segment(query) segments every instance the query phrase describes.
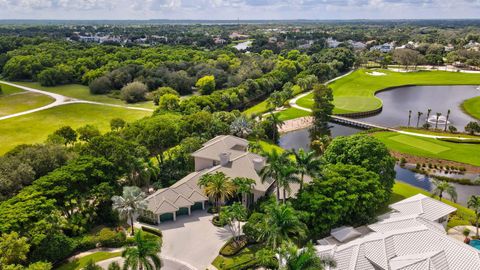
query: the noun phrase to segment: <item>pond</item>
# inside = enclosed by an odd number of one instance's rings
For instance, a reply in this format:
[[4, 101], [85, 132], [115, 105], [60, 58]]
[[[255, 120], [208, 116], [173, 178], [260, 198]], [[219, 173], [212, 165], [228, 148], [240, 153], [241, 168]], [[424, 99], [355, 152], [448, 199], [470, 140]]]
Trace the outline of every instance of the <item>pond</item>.
[[[405, 182], [414, 186], [418, 187], [427, 191], [431, 191], [434, 187], [431, 182], [431, 178], [423, 174], [413, 172], [399, 166], [395, 166], [396, 175], [396, 179], [400, 181]], [[309, 148], [309, 134], [308, 129], [302, 129], [300, 130], [294, 131], [281, 135], [279, 142], [280, 146], [285, 149], [293, 149], [297, 150], [301, 148], [308, 150]], [[466, 206], [468, 200], [471, 195], [476, 195], [480, 194], [480, 186], [471, 186], [452, 183], [455, 186], [458, 196], [457, 202]], [[332, 133], [333, 137], [346, 136], [361, 132], [362, 130], [331, 123], [332, 127]], [[479, 176], [459, 176], [449, 175], [449, 177], [456, 178], [475, 178]], [[448, 194], [443, 196], [448, 198]]]
[[253, 42], [254, 41], [249, 40], [247, 41], [246, 41], [236, 44], [238, 45], [232, 46], [235, 48], [240, 51], [242, 50], [246, 50], [249, 46], [250, 47]]
[[[432, 109], [430, 116], [434, 116], [437, 112], [446, 117], [448, 109], [452, 110], [448, 121], [459, 130], [464, 130], [465, 125], [469, 122], [476, 120], [464, 112], [461, 108], [462, 102], [473, 97], [480, 96], [480, 91], [477, 86], [409, 86], [405, 87], [400, 87], [390, 90], [381, 92], [375, 95], [383, 101], [383, 108], [381, 113], [370, 117], [360, 118], [364, 121], [384, 126], [392, 127], [399, 126], [408, 126], [408, 112], [412, 109], [411, 126], [415, 127], [417, 123], [417, 112], [424, 112], [418, 125], [421, 126], [427, 121], [427, 109]], [[434, 126], [435, 120], [429, 123]], [[445, 125], [439, 125], [442, 129]]]

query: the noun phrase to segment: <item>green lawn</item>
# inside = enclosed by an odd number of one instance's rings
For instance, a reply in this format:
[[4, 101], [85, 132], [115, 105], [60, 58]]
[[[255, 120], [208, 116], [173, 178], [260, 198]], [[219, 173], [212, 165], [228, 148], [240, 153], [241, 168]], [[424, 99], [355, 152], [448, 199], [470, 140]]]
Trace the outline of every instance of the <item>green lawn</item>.
[[0, 84], [2, 91], [0, 94], [0, 97], [3, 93], [3, 95], [7, 95], [17, 93], [23, 92], [23, 90], [13, 86], [8, 85], [1, 83]]
[[36, 93], [28, 92], [18, 92], [16, 93], [8, 94], [4, 94], [0, 95], [0, 116], [4, 116], [36, 108], [41, 107], [53, 102], [54, 99], [46, 95]]
[[[397, 180], [393, 188], [393, 192], [389, 204], [392, 204], [399, 201], [415, 195], [419, 193], [429, 196], [432, 194], [424, 190], [402, 182], [398, 181]], [[471, 223], [475, 216], [473, 210], [467, 208], [461, 205], [455, 203], [444, 199], [441, 201], [458, 209], [454, 217], [450, 219], [449, 224], [448, 222], [448, 227], [453, 227], [459, 225], [463, 225]]]
[[[386, 76], [374, 76], [366, 74], [373, 71], [363, 69], [359, 69], [351, 74], [333, 82], [329, 86], [333, 89], [335, 109], [333, 113], [347, 113], [368, 111], [380, 108], [382, 104], [381, 100], [373, 95], [378, 91], [386, 88], [403, 86], [404, 85], [478, 85], [480, 82], [480, 74], [459, 73], [440, 71], [423, 71], [407, 73], [402, 73], [385, 70], [376, 70], [376, 72], [386, 73]], [[311, 108], [313, 104], [312, 97], [312, 93], [298, 100], [297, 104], [306, 107]]]
[[30, 114], [0, 121], [0, 156], [17, 145], [43, 142], [47, 137], [51, 133], [62, 126], [69, 125], [75, 129], [86, 124], [91, 124], [95, 125], [103, 132], [110, 130], [109, 123], [112, 118], [120, 117], [126, 121], [132, 121], [151, 114], [149, 112], [89, 104], [69, 104]]
[[248, 116], [250, 116], [253, 114], [258, 114], [256, 115], [262, 114], [268, 111], [267, 102], [266, 100], [259, 103], [254, 106], [251, 107], [244, 111], [242, 112]]
[[154, 109], [154, 104], [150, 101], [140, 103], [132, 104], [127, 104], [123, 101], [119, 99], [113, 98], [106, 95], [92, 95], [90, 92], [88, 87], [83, 85], [75, 84], [62, 85], [53, 87], [46, 87], [42, 86], [37, 82], [14, 82], [17, 84], [41, 90], [59, 94], [70, 97], [85, 100], [112, 104], [121, 105]]
[[473, 117], [480, 120], [480, 96], [466, 100], [462, 105], [462, 107], [464, 111]]
[[429, 138], [416, 137], [408, 135], [399, 135], [398, 133], [390, 132], [378, 132], [373, 135], [383, 142], [391, 150], [417, 156], [427, 157], [455, 161], [473, 165], [480, 166], [480, 144], [467, 144], [447, 142]]
[[55, 269], [58, 270], [79, 270], [86, 266], [89, 261], [91, 260], [96, 263], [105, 260], [112, 258], [121, 256], [121, 252], [97, 252], [92, 254], [91, 254], [81, 258], [68, 263], [64, 264], [57, 268]]
[[401, 127], [400, 129], [404, 131], [406, 131], [414, 133], [424, 134], [440, 136], [456, 137], [471, 138], [480, 139], [480, 136], [476, 135], [472, 135], [464, 133], [453, 133], [436, 130], [428, 130], [424, 129], [416, 128]]
[[289, 108], [285, 110], [278, 113], [279, 117], [279, 119], [284, 121], [293, 119], [306, 116], [308, 116], [312, 113], [306, 112], [306, 111], [294, 108]]

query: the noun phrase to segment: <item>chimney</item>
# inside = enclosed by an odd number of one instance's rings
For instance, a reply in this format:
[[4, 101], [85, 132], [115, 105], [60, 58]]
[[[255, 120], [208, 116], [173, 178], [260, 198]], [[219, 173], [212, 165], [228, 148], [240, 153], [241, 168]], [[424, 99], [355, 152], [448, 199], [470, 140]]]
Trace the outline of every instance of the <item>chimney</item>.
[[226, 166], [230, 161], [230, 159], [231, 153], [229, 152], [223, 152], [219, 154], [220, 161], [220, 165], [222, 166]]
[[259, 172], [264, 168], [265, 164], [264, 159], [260, 157], [256, 158], [254, 158], [253, 161], [254, 168], [257, 173], [261, 173]]

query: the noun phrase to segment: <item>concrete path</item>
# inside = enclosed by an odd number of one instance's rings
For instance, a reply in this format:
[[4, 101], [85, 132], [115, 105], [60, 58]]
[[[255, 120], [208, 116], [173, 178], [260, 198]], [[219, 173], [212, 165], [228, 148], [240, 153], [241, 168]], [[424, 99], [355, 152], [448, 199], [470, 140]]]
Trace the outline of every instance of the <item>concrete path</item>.
[[73, 98], [54, 93], [20, 85], [4, 81], [0, 81], [1, 83], [15, 87], [19, 88], [26, 91], [31, 92], [42, 94], [52, 97], [54, 100], [54, 102], [41, 107], [9, 115], [1, 117], [0, 116], [0, 120], [3, 120], [11, 118], [29, 114], [40, 111], [63, 105], [79, 103], [88, 104], [107, 106], [127, 109], [144, 111], [153, 112], [152, 109], [136, 107], [127, 106], [112, 104], [90, 101], [78, 99]]

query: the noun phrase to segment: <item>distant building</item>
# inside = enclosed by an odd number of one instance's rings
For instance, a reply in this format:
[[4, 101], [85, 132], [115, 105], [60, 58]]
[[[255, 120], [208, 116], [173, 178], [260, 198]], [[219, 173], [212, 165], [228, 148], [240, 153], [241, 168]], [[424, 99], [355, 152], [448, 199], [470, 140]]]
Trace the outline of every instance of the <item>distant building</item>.
[[268, 40], [269, 43], [277, 43], [277, 39], [278, 41], [277, 37], [270, 37]]
[[326, 40], [326, 42], [328, 47], [331, 48], [336, 48], [342, 43], [330, 37]]
[[230, 39], [235, 40], [241, 40], [248, 39], [249, 37], [249, 35], [241, 34], [237, 32], [232, 32], [229, 36]]
[[367, 46], [368, 45], [362, 42], [350, 40], [347, 42], [356, 50], [362, 50], [366, 49]]
[[449, 44], [446, 46], [444, 46], [445, 53], [446, 52], [450, 52], [454, 50], [455, 48], [453, 45]]
[[394, 43], [393, 42], [391, 43], [386, 43], [381, 45], [373, 46], [370, 49], [370, 51], [374, 51], [376, 50], [380, 51], [384, 53], [386, 53], [390, 52], [395, 49]]
[[220, 44], [226, 44], [227, 42], [228, 41], [219, 37], [215, 37], [213, 40], [215, 44], [219, 45]]

